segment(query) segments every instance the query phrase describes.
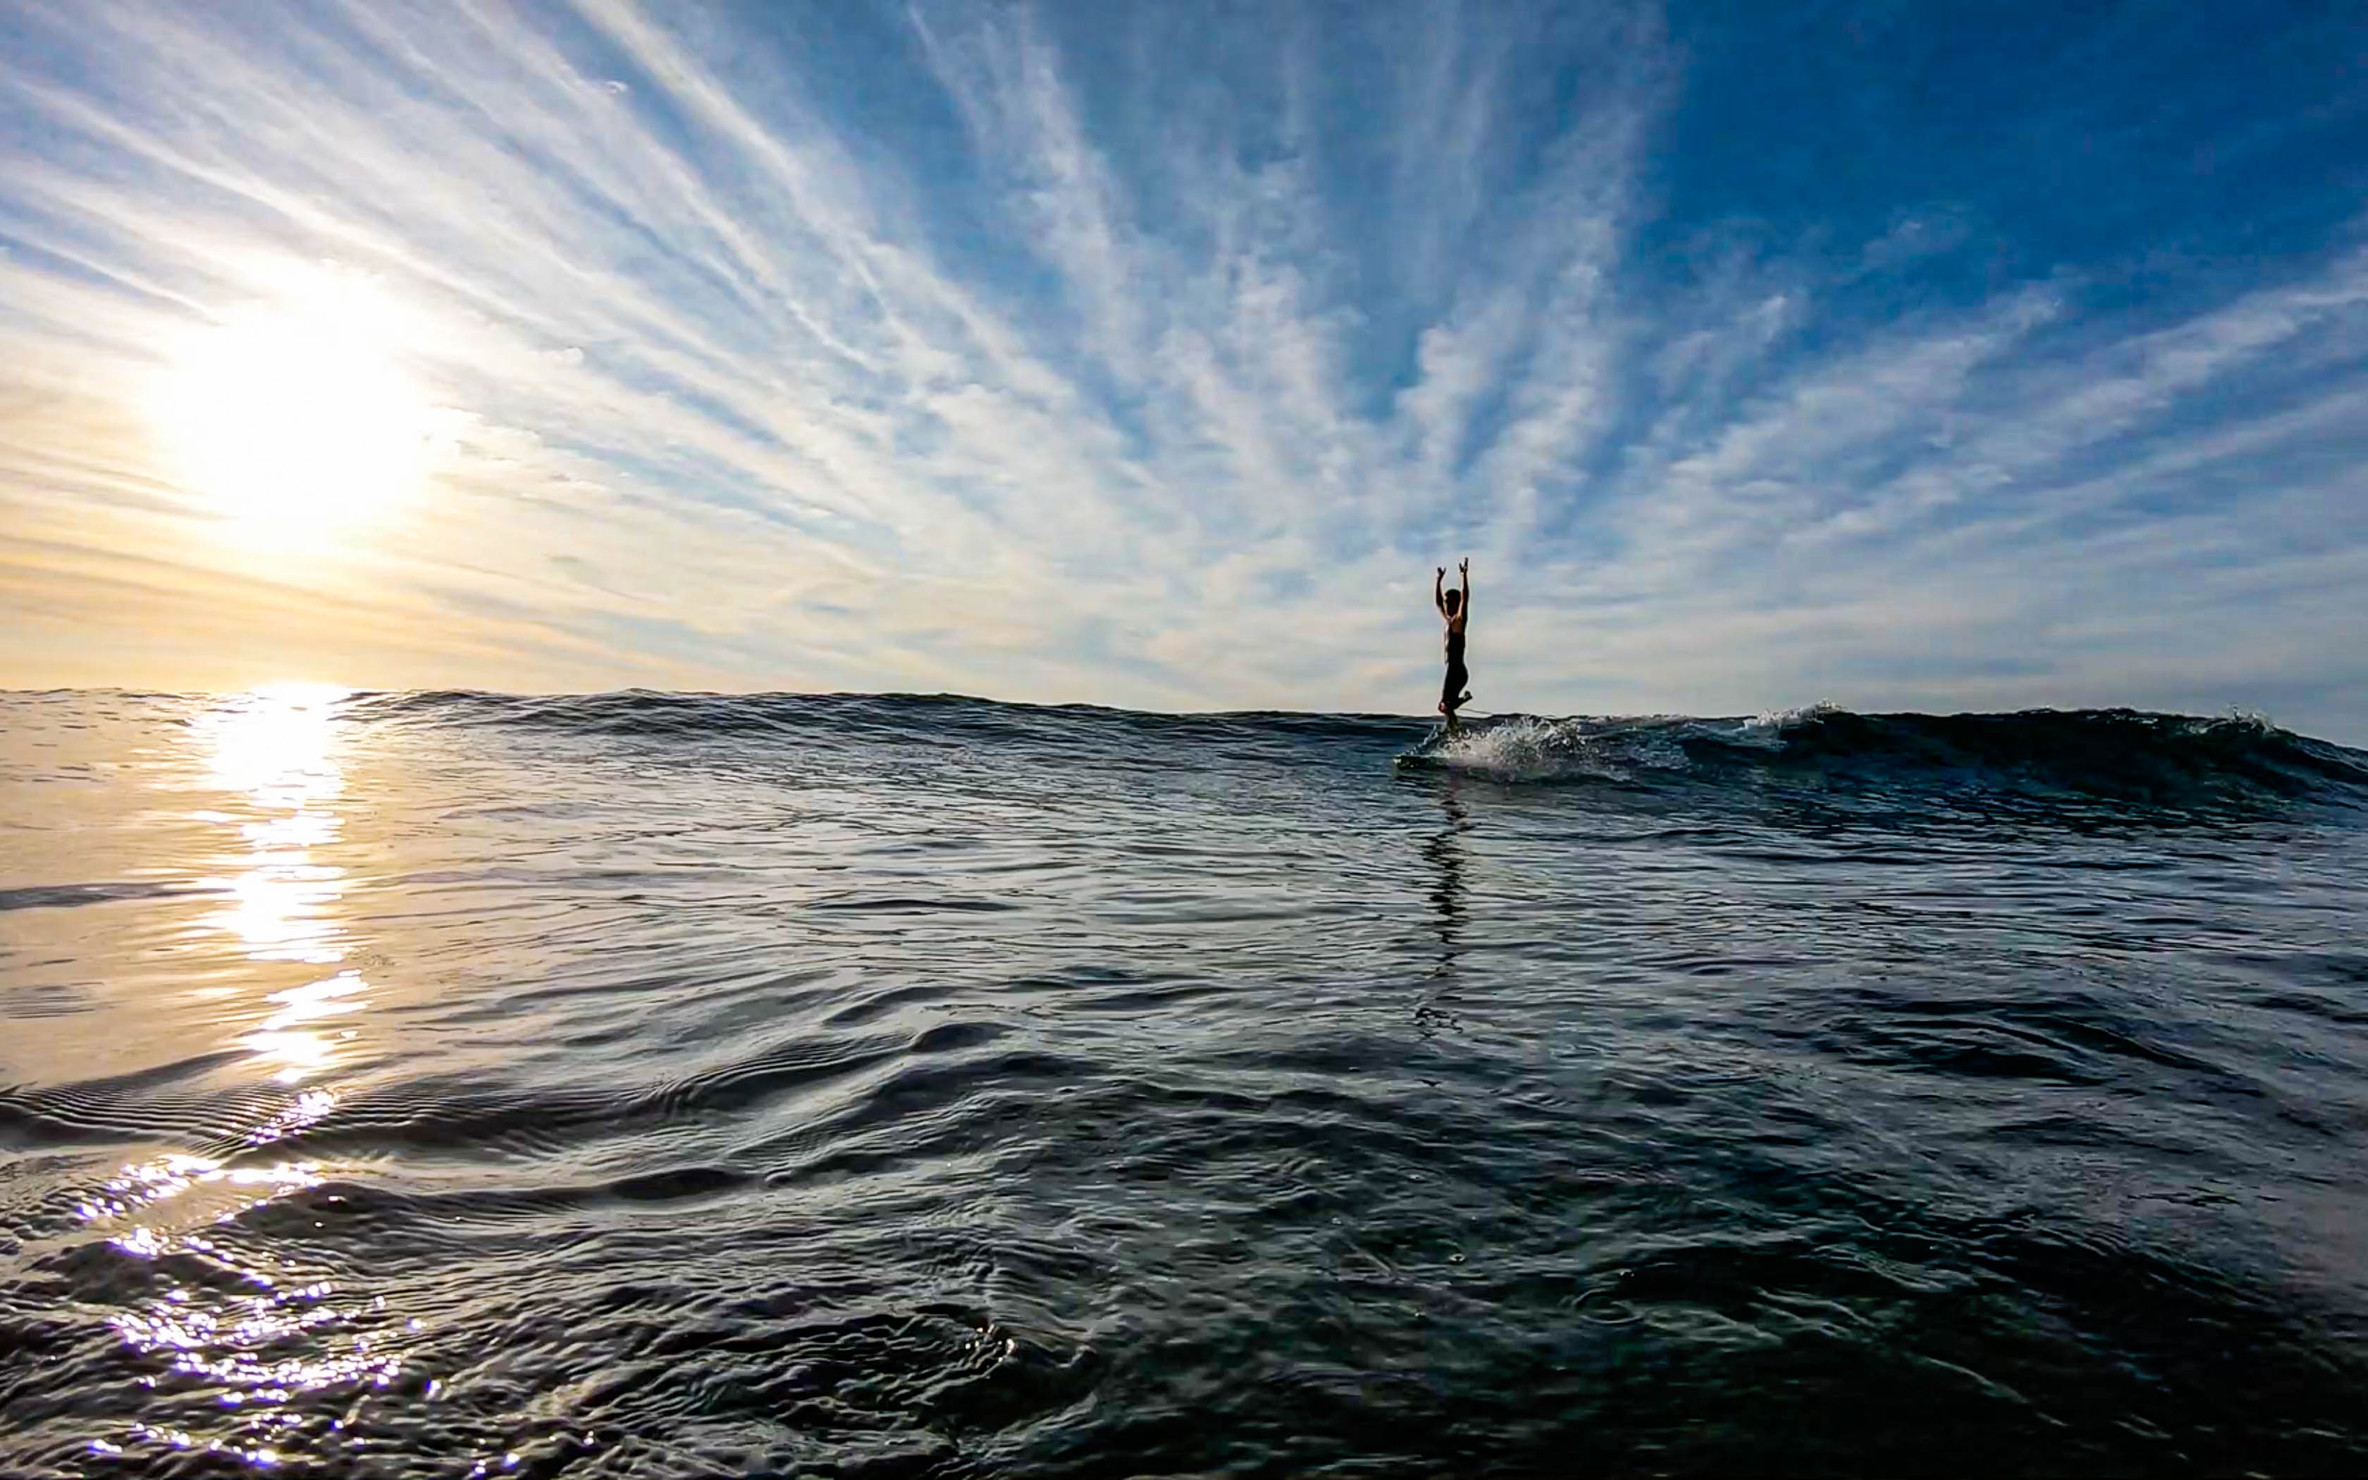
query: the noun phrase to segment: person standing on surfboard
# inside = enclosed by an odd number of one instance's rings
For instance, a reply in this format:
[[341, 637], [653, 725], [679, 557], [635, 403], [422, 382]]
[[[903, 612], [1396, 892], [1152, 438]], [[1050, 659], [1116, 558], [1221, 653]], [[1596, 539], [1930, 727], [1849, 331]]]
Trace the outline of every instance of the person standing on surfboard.
[[1437, 568], [1434, 585], [1434, 604], [1445, 621], [1446, 674], [1438, 710], [1445, 718], [1445, 729], [1451, 733], [1458, 728], [1457, 710], [1472, 697], [1465, 687], [1469, 678], [1464, 659], [1469, 602], [1469, 559], [1465, 557], [1459, 561], [1460, 590], [1444, 590], [1445, 567]]

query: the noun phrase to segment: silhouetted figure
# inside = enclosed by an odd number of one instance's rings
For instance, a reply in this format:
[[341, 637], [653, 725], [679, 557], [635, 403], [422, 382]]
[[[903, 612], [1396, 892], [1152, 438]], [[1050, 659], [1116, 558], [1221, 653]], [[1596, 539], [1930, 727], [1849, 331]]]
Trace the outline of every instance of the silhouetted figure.
[[1438, 710], [1445, 718], [1445, 729], [1451, 733], [1458, 728], [1457, 710], [1472, 697], [1465, 686], [1470, 678], [1464, 660], [1469, 603], [1469, 561], [1467, 557], [1459, 561], [1458, 569], [1461, 586], [1459, 590], [1444, 590], [1445, 567], [1437, 568], [1434, 586], [1434, 602], [1445, 621], [1446, 675]]

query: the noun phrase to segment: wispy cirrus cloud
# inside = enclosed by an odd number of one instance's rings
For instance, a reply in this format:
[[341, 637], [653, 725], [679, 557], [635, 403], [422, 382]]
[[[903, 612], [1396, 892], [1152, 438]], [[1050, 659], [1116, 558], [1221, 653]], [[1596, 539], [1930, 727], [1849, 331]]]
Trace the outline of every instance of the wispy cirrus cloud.
[[[1824, 105], [1755, 93], [1755, 57], [1806, 40], [1642, 5], [1304, 8], [841, 7], [771, 18], [594, 0], [522, 6], [314, 2], [213, 11], [126, 2], [93, 13], [1, 4], [0, 121], [9, 150], [0, 214], [0, 596], [18, 633], [0, 681], [217, 684], [299, 670], [366, 684], [924, 688], [1147, 705], [1421, 708], [1437, 661], [1424, 574], [1467, 550], [1477, 563], [1476, 674], [1491, 708], [1739, 710], [1827, 697], [1866, 707], [2128, 702], [2211, 709], [2243, 704], [2358, 739], [2367, 576], [2368, 264], [2332, 161], [2361, 131], [2333, 73], [2293, 73], [2294, 47], [2173, 36], [2071, 105], [2017, 83], [2054, 76], [2049, 55], [1998, 67], [1988, 100], [1903, 96], [1897, 55], [1828, 49], [1863, 90]], [[369, 284], [434, 415], [432, 476], [400, 509], [300, 557], [243, 539], [160, 455], [144, 399], [175, 339], [323, 275]], [[1932, 115], [1987, 103], [2020, 140], [2085, 129], [2103, 206], [2087, 223], [2058, 216]], [[2141, 108], [2140, 74], [2206, 61], [2256, 68], [2254, 89], [2167, 124]], [[2262, 168], [2260, 184], [2131, 180], [2208, 146]]]

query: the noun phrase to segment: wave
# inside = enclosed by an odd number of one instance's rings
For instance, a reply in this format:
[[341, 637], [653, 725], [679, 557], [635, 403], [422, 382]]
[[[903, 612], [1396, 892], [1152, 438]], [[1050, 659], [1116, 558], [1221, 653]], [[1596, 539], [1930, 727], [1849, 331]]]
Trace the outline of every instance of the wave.
[[714, 694], [631, 691], [592, 695], [528, 696], [452, 691], [354, 695], [343, 707], [348, 717], [369, 722], [521, 728], [646, 741], [780, 743], [817, 748], [896, 742], [953, 748], [1020, 747], [1060, 756], [1153, 767], [1223, 764], [1232, 757], [1458, 772], [1507, 783], [1604, 783], [1628, 787], [1779, 784], [1838, 793], [1911, 792], [2097, 800], [2154, 807], [2207, 808], [2309, 799], [2368, 808], [2368, 754], [2286, 731], [2257, 716], [2198, 717], [2121, 708], [1952, 714], [1859, 713], [1826, 704], [1750, 717], [1495, 716], [1444, 736], [1430, 722], [1386, 715], [1279, 713], [1152, 714], [1086, 705], [1027, 706], [955, 695]]
[[1865, 714], [1819, 705], [1752, 718], [1549, 719], [1513, 715], [1435, 738], [1409, 757], [1416, 763], [1508, 781], [1600, 780], [1635, 785], [1684, 776], [1698, 781], [1779, 780], [1834, 790], [1905, 790], [2072, 797], [2180, 808], [2304, 799], [2368, 807], [2368, 754], [2287, 732], [2254, 715], [2205, 718], [2123, 709], [1954, 714]]

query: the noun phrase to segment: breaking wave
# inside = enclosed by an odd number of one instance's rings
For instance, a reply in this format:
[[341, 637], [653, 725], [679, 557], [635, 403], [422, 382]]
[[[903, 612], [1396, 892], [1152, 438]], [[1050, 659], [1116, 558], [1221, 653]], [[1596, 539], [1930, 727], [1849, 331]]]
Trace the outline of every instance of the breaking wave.
[[1652, 718], [1621, 719], [1505, 717], [1431, 740], [1410, 760], [1507, 781], [1608, 781], [1641, 785], [1681, 776], [1700, 784], [1807, 784], [1833, 790], [2087, 798], [2163, 807], [2211, 807], [2303, 799], [2368, 806], [2368, 754], [2286, 732], [2255, 716], [2204, 718], [2119, 709], [1947, 715], [1858, 713], [1823, 705], [1747, 719]]
[[345, 706], [351, 717], [378, 721], [521, 728], [637, 740], [786, 745], [814, 751], [883, 740], [944, 749], [1025, 751], [1141, 767], [1222, 768], [1228, 758], [1246, 755], [1367, 767], [1386, 763], [1474, 775], [1501, 782], [1812, 789], [1835, 795], [2058, 798], [2176, 809], [2219, 809], [2302, 801], [2368, 807], [2368, 753], [2294, 734], [2256, 716], [2201, 717], [2112, 708], [1953, 714], [1862, 714], [1825, 704], [1749, 717], [1496, 717], [1444, 736], [1430, 723], [1389, 716], [1264, 713], [1168, 715], [1085, 706], [1016, 705], [952, 695], [722, 695], [627, 692], [574, 696], [518, 696], [463, 692], [360, 695]]

